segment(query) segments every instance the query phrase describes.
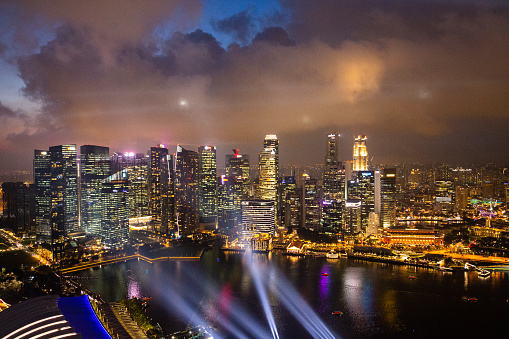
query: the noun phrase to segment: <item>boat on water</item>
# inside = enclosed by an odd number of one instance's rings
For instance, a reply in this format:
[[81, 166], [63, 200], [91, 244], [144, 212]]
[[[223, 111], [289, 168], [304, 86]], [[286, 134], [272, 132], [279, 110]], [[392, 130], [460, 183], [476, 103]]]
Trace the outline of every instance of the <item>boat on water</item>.
[[327, 273], [323, 273], [320, 275], [325, 276], [329, 276], [329, 274]]
[[339, 257], [339, 253], [333, 250], [332, 250], [326, 254], [326, 258], [331, 259], [338, 259]]
[[416, 280], [417, 278], [414, 276], [409, 276], [408, 278], [412, 280]]
[[478, 274], [481, 277], [487, 277], [491, 275], [491, 272], [487, 270], [483, 269], [479, 271]]
[[467, 301], [472, 302], [476, 302], [479, 300], [477, 298], [473, 297], [469, 297], [467, 300]]
[[440, 271], [445, 272], [453, 272], [453, 269], [450, 267], [441, 266], [440, 269]]
[[340, 311], [339, 311], [336, 311], [332, 312], [332, 315], [338, 315], [340, 316], [344, 313]]

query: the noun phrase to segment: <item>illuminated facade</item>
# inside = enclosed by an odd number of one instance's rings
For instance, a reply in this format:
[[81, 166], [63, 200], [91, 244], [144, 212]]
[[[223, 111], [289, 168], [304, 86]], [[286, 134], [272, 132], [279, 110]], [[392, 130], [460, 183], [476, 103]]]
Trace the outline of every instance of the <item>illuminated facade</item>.
[[35, 150], [33, 163], [34, 183], [35, 205], [35, 224], [37, 237], [41, 238], [50, 239], [51, 235], [51, 192], [50, 188], [51, 180], [51, 161], [49, 151], [39, 150]]
[[179, 233], [184, 234], [190, 234], [199, 227], [198, 190], [198, 157], [197, 152], [184, 149], [184, 148], [177, 144], [177, 149], [175, 163], [175, 199], [176, 221], [179, 229]]
[[383, 235], [381, 241], [389, 245], [426, 246], [443, 246], [443, 237], [439, 235], [437, 231], [432, 230], [420, 229], [387, 229], [383, 231]]
[[19, 236], [26, 235], [34, 233], [33, 226], [33, 222], [35, 206], [34, 201], [34, 186], [35, 185], [21, 182], [3, 182], [1, 186], [2, 192], [1, 200], [3, 201], [3, 225], [11, 229]]
[[368, 171], [368, 154], [366, 145], [367, 135], [356, 135], [353, 148], [353, 166], [352, 171]]
[[90, 145], [84, 145], [80, 147], [80, 173], [81, 195], [81, 226], [88, 234], [99, 235], [101, 227], [101, 184], [104, 179], [110, 175], [111, 162], [109, 156], [109, 148], [100, 146]]
[[218, 189], [218, 228], [223, 232], [227, 234], [232, 234], [236, 232], [241, 220], [241, 202], [243, 194], [242, 181], [237, 181], [236, 177], [232, 176], [224, 176], [224, 175], [220, 177], [219, 176], [217, 185]]
[[149, 200], [150, 212], [152, 216], [152, 224], [149, 230], [159, 234], [169, 235], [173, 232], [171, 223], [173, 214], [173, 197], [171, 188], [172, 176], [172, 157], [168, 154], [168, 150], [163, 144], [156, 147], [151, 147], [150, 154], [149, 181], [148, 180], [149, 194]]
[[76, 156], [76, 145], [60, 145], [50, 147], [49, 150], [51, 162], [51, 181], [50, 185], [51, 197], [51, 241], [53, 249], [53, 256], [55, 260], [60, 260], [64, 254], [64, 244], [65, 236], [69, 233], [76, 232], [79, 227], [78, 202], [78, 182]]
[[264, 150], [259, 155], [259, 170], [258, 199], [276, 201], [277, 197], [277, 192], [279, 173], [279, 157], [278, 152], [279, 142], [276, 135], [266, 135], [264, 142]]
[[234, 154], [227, 154], [225, 157], [226, 172], [226, 176], [231, 177], [235, 177], [237, 182], [238, 181], [242, 183], [242, 188], [244, 198], [249, 197], [250, 187], [250, 175], [249, 160], [249, 156], [245, 154], [238, 154], [239, 149], [233, 149]]
[[361, 216], [362, 202], [359, 200], [350, 199], [345, 202], [342, 219], [343, 232], [348, 235], [358, 234], [361, 230]]
[[101, 192], [101, 202], [102, 207], [101, 228], [100, 234], [102, 244], [107, 248], [120, 248], [129, 242], [129, 203], [128, 184], [127, 180], [105, 180], [102, 185]]
[[264, 233], [272, 235], [275, 233], [275, 216], [276, 210], [274, 201], [250, 200], [241, 202], [241, 216], [242, 220], [241, 231], [240, 233], [244, 236], [253, 236], [259, 233]]
[[310, 178], [308, 174], [304, 174], [303, 177], [304, 181], [303, 182], [303, 211], [301, 215], [303, 216], [303, 227], [312, 230], [319, 231], [321, 227], [320, 204], [320, 200], [318, 192], [317, 180]]
[[342, 199], [330, 199], [328, 200], [322, 200], [322, 231], [330, 233], [340, 233], [342, 229], [343, 212], [345, 201]]
[[198, 162], [199, 166], [198, 177], [198, 192], [199, 202], [200, 222], [205, 223], [217, 223], [217, 187], [216, 174], [217, 170], [216, 157], [216, 146], [200, 146], [198, 149]]
[[345, 169], [339, 157], [339, 133], [327, 134], [327, 151], [325, 159], [325, 165], [323, 175], [323, 198], [326, 200], [331, 200], [344, 199], [345, 195]]
[[380, 223], [381, 227], [386, 228], [394, 226], [395, 220], [396, 194], [396, 168], [390, 168], [388, 169], [382, 169], [380, 172]]
[[375, 212], [375, 175], [374, 171], [359, 171], [355, 173], [355, 179], [348, 181], [347, 195], [348, 199], [356, 199], [362, 201], [361, 214], [361, 227], [364, 232], [368, 225], [369, 217], [370, 213]]

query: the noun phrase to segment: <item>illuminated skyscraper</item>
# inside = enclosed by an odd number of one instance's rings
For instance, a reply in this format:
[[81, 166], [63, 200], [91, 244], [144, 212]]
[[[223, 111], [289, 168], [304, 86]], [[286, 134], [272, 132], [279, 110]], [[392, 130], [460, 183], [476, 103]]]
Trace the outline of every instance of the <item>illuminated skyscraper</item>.
[[340, 233], [342, 226], [342, 218], [345, 195], [345, 169], [339, 155], [339, 133], [327, 134], [327, 150], [325, 158], [325, 165], [323, 175], [323, 199], [321, 203], [322, 227], [323, 231], [331, 233]]
[[50, 147], [49, 150], [51, 162], [51, 181], [50, 185], [51, 197], [51, 240], [53, 248], [53, 255], [55, 260], [60, 260], [64, 253], [64, 239], [67, 234], [77, 231], [79, 226], [78, 213], [78, 189], [77, 174], [76, 151], [76, 145], [60, 145]]
[[279, 141], [275, 135], [266, 135], [264, 142], [264, 150], [259, 155], [259, 175], [258, 198], [262, 200], [267, 200], [276, 201], [277, 195], [277, 188], [279, 171], [278, 150]]
[[353, 171], [368, 171], [368, 154], [366, 145], [367, 135], [356, 135], [353, 150]]
[[217, 189], [216, 174], [217, 170], [216, 157], [216, 146], [200, 146], [198, 149], [198, 162], [199, 166], [198, 177], [198, 189], [200, 218], [200, 222], [209, 224], [211, 223], [215, 224], [217, 221]]
[[394, 226], [395, 221], [396, 191], [396, 169], [392, 168], [387, 169], [382, 169], [380, 172], [380, 226], [384, 228]]
[[318, 193], [317, 180], [309, 177], [309, 175], [305, 174], [303, 176], [303, 204], [302, 203], [303, 210], [302, 214], [303, 219], [302, 221], [305, 228], [316, 231], [320, 231], [321, 225], [320, 205], [320, 201]]
[[368, 225], [369, 221], [369, 214], [375, 211], [375, 173], [372, 171], [359, 171], [354, 173], [356, 177], [352, 180], [348, 181], [347, 196], [348, 200], [359, 200], [362, 202], [361, 209], [361, 225], [362, 231], [365, 231]]
[[225, 234], [233, 234], [237, 232], [241, 219], [241, 202], [243, 193], [242, 190], [242, 181], [237, 181], [236, 177], [232, 176], [224, 176], [218, 177], [218, 228]]
[[340, 136], [339, 132], [335, 132], [337, 133], [332, 133], [327, 135], [327, 145], [326, 162], [326, 166], [330, 164], [336, 164], [340, 162], [340, 157], [339, 140]]
[[51, 161], [49, 152], [42, 150], [35, 150], [33, 163], [35, 200], [35, 220], [36, 234], [39, 238], [50, 239], [51, 235], [51, 192], [50, 188], [51, 182]]
[[248, 200], [250, 201], [242, 201], [241, 204], [242, 224], [241, 229], [241, 234], [245, 236], [252, 236], [259, 233], [271, 234], [272, 236], [275, 232], [275, 216], [276, 210], [274, 201]]
[[184, 148], [177, 144], [177, 149], [175, 163], [175, 181], [176, 221], [179, 229], [179, 233], [185, 235], [191, 233], [199, 227], [198, 190], [198, 157], [197, 152], [184, 149]]
[[151, 147], [150, 156], [149, 181], [149, 200], [150, 212], [152, 216], [152, 227], [150, 230], [159, 234], [169, 235], [172, 229], [171, 224], [173, 213], [173, 196], [171, 190], [172, 168], [172, 157], [168, 154], [168, 150], [163, 144], [156, 147]]
[[35, 206], [34, 199], [34, 186], [35, 185], [21, 182], [3, 182], [1, 186], [2, 190], [3, 212], [3, 225], [9, 227], [17, 236], [27, 235], [34, 233], [32, 229], [33, 223]]
[[84, 145], [80, 147], [80, 164], [81, 202], [81, 223], [82, 227], [88, 234], [99, 235], [101, 227], [101, 219], [102, 215], [101, 208], [101, 184], [104, 179], [110, 175], [110, 167], [109, 148], [100, 146], [90, 145]]
[[102, 244], [108, 248], [120, 248], [129, 242], [129, 203], [128, 184], [127, 180], [114, 180], [110, 177], [102, 183], [101, 192], [101, 228], [100, 233]]
[[225, 157], [226, 172], [226, 176], [231, 177], [235, 177], [236, 181], [240, 181], [242, 183], [243, 193], [244, 198], [249, 197], [250, 185], [250, 176], [249, 159], [249, 155], [245, 154], [238, 154], [239, 149], [233, 149], [234, 154], [227, 154]]

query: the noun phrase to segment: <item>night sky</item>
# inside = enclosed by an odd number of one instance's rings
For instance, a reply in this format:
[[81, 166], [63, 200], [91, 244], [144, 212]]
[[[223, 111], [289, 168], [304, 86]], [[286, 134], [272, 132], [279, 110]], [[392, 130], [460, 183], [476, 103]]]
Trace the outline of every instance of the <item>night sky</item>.
[[69, 143], [109, 146], [111, 151], [145, 152], [152, 146], [165, 143], [173, 153], [177, 143], [194, 150], [200, 145], [216, 145], [218, 149], [218, 166], [224, 166], [224, 154], [237, 147], [255, 162], [266, 134], [276, 134], [280, 141], [280, 161], [282, 165], [324, 163], [327, 132], [341, 132], [341, 160], [351, 159], [354, 134], [367, 134], [369, 156], [376, 163], [418, 162], [435, 163], [509, 162], [509, 3], [505, 1], [419, 1], [415, 0], [359, 1], [199, 1], [195, 0], [127, 1], [12, 1], [0, 0], [0, 170], [31, 170], [34, 149]]

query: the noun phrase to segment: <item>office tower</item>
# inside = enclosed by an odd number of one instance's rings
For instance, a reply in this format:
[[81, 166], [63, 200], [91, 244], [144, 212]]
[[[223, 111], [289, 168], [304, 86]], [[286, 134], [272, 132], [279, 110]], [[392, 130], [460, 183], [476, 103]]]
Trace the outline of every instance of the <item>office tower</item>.
[[[129, 201], [129, 217], [132, 218], [142, 217], [150, 215], [148, 189], [149, 173], [148, 163], [151, 157], [142, 153], [127, 152], [123, 153], [115, 152], [111, 157], [111, 173], [116, 173], [125, 169], [128, 169]], [[173, 197], [172, 181], [170, 178], [169, 187], [169, 193], [170, 201], [172, 201]]]
[[110, 175], [110, 167], [109, 148], [100, 146], [90, 145], [84, 145], [80, 147], [80, 164], [81, 202], [81, 225], [87, 234], [96, 235], [100, 235], [102, 213], [101, 200], [101, 185], [103, 180]]
[[339, 234], [342, 230], [342, 225], [343, 211], [345, 203], [345, 199], [331, 199], [327, 200], [322, 200], [322, 231], [328, 233]]
[[51, 236], [51, 192], [50, 188], [51, 178], [51, 162], [49, 152], [42, 150], [35, 150], [33, 163], [34, 181], [35, 209], [35, 222], [36, 234], [38, 238], [50, 240]]
[[129, 203], [128, 184], [127, 180], [113, 180], [113, 175], [103, 181], [101, 188], [101, 225], [100, 234], [102, 244], [107, 248], [112, 248], [117, 249], [122, 247], [129, 242]]
[[367, 135], [355, 135], [355, 140], [353, 148], [353, 171], [368, 171], [368, 154], [366, 145]]
[[296, 192], [296, 179], [294, 175], [288, 176], [284, 175], [282, 179], [279, 189], [278, 196], [278, 204], [280, 211], [278, 212], [281, 217], [281, 221], [280, 225], [287, 227], [287, 220], [286, 222], [287, 216], [287, 207], [290, 203], [290, 196]]
[[171, 187], [172, 171], [172, 157], [168, 154], [168, 150], [163, 144], [155, 147], [151, 147], [150, 154], [149, 181], [148, 179], [149, 193], [149, 200], [150, 212], [152, 216], [152, 222], [149, 230], [158, 234], [169, 235], [173, 232], [171, 223], [174, 212], [173, 203], [173, 196]]
[[276, 177], [279, 177], [279, 140], [278, 140], [276, 135], [266, 135], [265, 139], [264, 140], [264, 149], [270, 148], [275, 150], [275, 154]]
[[222, 233], [231, 235], [236, 233], [241, 220], [241, 202], [243, 194], [243, 181], [237, 181], [236, 176], [227, 176], [223, 175], [217, 178], [218, 196], [218, 227]]
[[361, 230], [361, 214], [362, 204], [361, 200], [355, 199], [347, 199], [344, 208], [343, 212], [342, 221], [343, 232], [348, 235], [353, 235], [359, 233]]
[[303, 210], [301, 214], [303, 218], [302, 222], [304, 227], [310, 230], [319, 231], [321, 227], [320, 200], [318, 193], [317, 180], [309, 177], [309, 175], [305, 174], [303, 176], [304, 181], [303, 184], [303, 199], [302, 197], [303, 205], [302, 203]]
[[216, 224], [217, 220], [217, 183], [216, 175], [217, 171], [216, 156], [216, 146], [200, 146], [198, 149], [198, 163], [199, 167], [198, 176], [198, 194], [199, 200], [200, 222], [207, 224]]
[[324, 200], [340, 199], [344, 199], [344, 192], [345, 188], [344, 184], [345, 180], [345, 169], [339, 157], [339, 133], [327, 134], [327, 151], [325, 159], [325, 165], [323, 173], [323, 188]]
[[374, 171], [360, 171], [355, 173], [356, 175], [354, 180], [348, 181], [347, 194], [347, 199], [353, 199], [362, 201], [361, 210], [361, 227], [364, 232], [368, 225], [370, 213], [375, 212], [375, 175]]
[[395, 222], [396, 186], [396, 169], [392, 168], [382, 169], [380, 172], [380, 227], [387, 228], [393, 226]]
[[241, 234], [244, 236], [254, 236], [255, 234], [262, 233], [274, 235], [275, 231], [275, 218], [276, 210], [274, 201], [258, 200], [241, 201], [241, 219], [242, 217]]
[[60, 260], [64, 254], [64, 241], [67, 234], [78, 231], [78, 189], [77, 174], [76, 151], [76, 145], [58, 145], [49, 148], [51, 163], [51, 181], [50, 185], [51, 197], [51, 240], [53, 248], [53, 256], [54, 260]]
[[455, 212], [461, 212], [465, 210], [468, 204], [468, 191], [469, 193], [468, 187], [461, 186], [457, 186], [455, 190]]
[[34, 192], [34, 185], [20, 182], [2, 182], [3, 217], [4, 225], [9, 228], [19, 236], [32, 234], [35, 231], [34, 222], [33, 223], [35, 209]]
[[[259, 171], [258, 194], [258, 198], [262, 200], [267, 200], [276, 201], [277, 194], [278, 172], [278, 163], [277, 148], [272, 146], [268, 147], [265, 147], [263, 151], [259, 154]], [[271, 138], [269, 141], [273, 141]]]
[[337, 131], [336, 133], [332, 133], [327, 135], [327, 145], [326, 162], [326, 166], [330, 164], [336, 164], [340, 162], [340, 154], [339, 141], [340, 135]]
[[198, 157], [197, 152], [184, 149], [184, 148], [177, 144], [177, 149], [175, 163], [175, 196], [176, 220], [179, 230], [179, 234], [189, 235], [199, 227], [198, 191]]
[[239, 149], [233, 149], [234, 154], [228, 154], [225, 156], [226, 176], [231, 177], [235, 177], [236, 181], [240, 181], [242, 183], [243, 193], [244, 198], [248, 198], [250, 190], [250, 174], [249, 159], [249, 155], [243, 154], [238, 153]]
[[302, 203], [302, 187], [296, 187], [294, 192], [289, 193], [286, 198], [286, 203], [284, 211], [285, 215], [284, 222], [285, 220], [284, 226], [289, 230], [295, 230], [301, 227], [302, 221], [301, 223]]

